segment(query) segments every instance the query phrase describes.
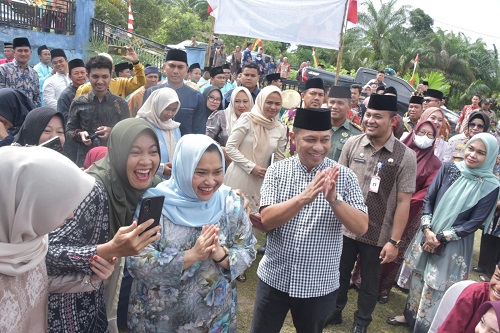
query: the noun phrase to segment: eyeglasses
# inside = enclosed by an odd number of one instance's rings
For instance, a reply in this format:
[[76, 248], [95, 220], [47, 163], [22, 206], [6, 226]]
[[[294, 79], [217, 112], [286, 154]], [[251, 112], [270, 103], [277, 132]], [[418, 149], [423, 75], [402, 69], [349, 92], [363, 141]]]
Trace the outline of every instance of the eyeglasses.
[[427, 132], [420, 130], [415, 133], [420, 136], [424, 136], [424, 135], [428, 137], [430, 139], [434, 139], [435, 137], [435, 136], [433, 132]]
[[215, 97], [209, 96], [208, 95], [208, 100], [212, 102], [221, 102], [222, 100], [223, 99]]
[[425, 98], [423, 102], [425, 103], [436, 102], [440, 101], [439, 99], [435, 99]]
[[484, 130], [485, 126], [483, 124], [479, 124], [470, 122], [468, 125], [469, 128], [477, 128], [479, 130]]

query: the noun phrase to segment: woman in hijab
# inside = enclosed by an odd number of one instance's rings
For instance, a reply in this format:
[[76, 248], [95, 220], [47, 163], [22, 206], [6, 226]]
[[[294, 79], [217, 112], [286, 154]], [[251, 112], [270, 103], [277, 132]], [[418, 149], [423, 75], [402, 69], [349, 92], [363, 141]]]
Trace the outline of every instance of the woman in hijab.
[[[398, 255], [393, 262], [382, 265], [382, 269], [379, 287], [379, 302], [383, 304], [388, 301], [389, 294], [397, 278], [397, 275], [404, 260], [404, 255], [406, 250], [419, 228], [421, 212], [424, 198], [427, 192], [427, 189], [441, 166], [441, 162], [434, 154], [434, 143], [439, 134], [436, 128], [430, 120], [421, 120], [415, 126], [412, 133], [405, 138], [402, 142], [416, 153], [417, 161], [416, 188], [411, 200], [408, 221], [404, 230], [398, 250]], [[407, 290], [409, 286], [404, 286]]]
[[[135, 208], [148, 188], [155, 186], [161, 182], [161, 177], [155, 177], [161, 158], [160, 144], [155, 131], [151, 125], [140, 119], [133, 118], [123, 120], [116, 124], [111, 133], [108, 143], [108, 153], [105, 158], [94, 164], [88, 173], [103, 184], [108, 195], [109, 211], [109, 242], [97, 246], [97, 254], [109, 260], [116, 256], [122, 259], [110, 280], [105, 291], [106, 307], [111, 332], [118, 332], [116, 325], [126, 325], [126, 309], [128, 305], [128, 295], [131, 282], [131, 277], [124, 268], [125, 257], [139, 253], [149, 244], [155, 241], [160, 237], [158, 233], [159, 227], [143, 232], [153, 221], [138, 225], [133, 219]], [[117, 323], [117, 310], [119, 305], [121, 309]], [[118, 304], [118, 294], [120, 298], [120, 304]], [[119, 292], [122, 286], [123, 291]]]
[[447, 161], [449, 152], [449, 145], [447, 141], [447, 135], [443, 131], [447, 125], [446, 117], [444, 111], [439, 108], [435, 107], [429, 107], [423, 112], [421, 116], [420, 121], [429, 120], [433, 123], [437, 130], [439, 134], [435, 141], [434, 146], [434, 152], [441, 162]]
[[438, 306], [446, 290], [455, 283], [468, 278], [473, 251], [474, 233], [485, 222], [487, 228], [499, 199], [499, 182], [492, 172], [498, 152], [498, 144], [495, 138], [486, 132], [475, 135], [466, 145], [465, 158], [462, 162], [446, 162], [440, 169], [428, 189], [424, 201], [421, 219], [421, 229], [416, 235], [405, 256], [405, 262], [412, 270], [410, 291], [403, 316], [389, 318], [388, 323], [394, 325], [401, 325], [407, 322], [415, 333], [427, 332], [433, 319]]
[[27, 116], [16, 137], [15, 142], [23, 146], [28, 145], [39, 145], [55, 137], [59, 137], [61, 143], [61, 147], [64, 147], [65, 141], [65, 131], [64, 116], [59, 112], [51, 108], [45, 107], [40, 107], [32, 110]]
[[483, 333], [500, 332], [500, 302], [486, 302], [480, 307], [478, 315], [480, 319], [475, 329], [475, 333]]
[[465, 128], [464, 132], [456, 135], [449, 139], [449, 147], [450, 151], [448, 155], [449, 159], [458, 162], [464, 159], [465, 146], [468, 141], [474, 136], [479, 133], [486, 133], [489, 131], [490, 119], [488, 115], [482, 111], [478, 110], [471, 113], [468, 119], [468, 123], [463, 127]]
[[[0, 159], [3, 163], [0, 178], [2, 189], [0, 205], [0, 333], [47, 332], [47, 311], [48, 283], [45, 259], [48, 247], [47, 234], [61, 225], [73, 211], [89, 194], [95, 186], [95, 180], [83, 172], [67, 158], [49, 149], [40, 147], [5, 147], [0, 150]], [[94, 271], [87, 262], [90, 275]]]
[[284, 158], [284, 151], [286, 144], [286, 129], [277, 119], [281, 108], [281, 90], [275, 86], [267, 86], [261, 90], [250, 112], [243, 113], [233, 127], [226, 144], [226, 152], [233, 161], [228, 168], [224, 183], [233, 188], [241, 189], [246, 197], [250, 200], [250, 212], [255, 213], [259, 212], [260, 190], [267, 167], [271, 164], [271, 160], [278, 161]]
[[14, 142], [14, 138], [29, 112], [35, 108], [35, 106], [30, 99], [29, 99], [21, 92], [15, 89], [7, 88], [2, 88], [0, 91], [0, 147], [7, 146]]
[[209, 86], [204, 90], [203, 95], [205, 101], [206, 107], [207, 117], [209, 117], [214, 114], [214, 112], [221, 109], [222, 103], [222, 94], [220, 89], [216, 86]]
[[496, 263], [494, 274], [489, 282], [483, 282], [473, 283], [467, 286], [460, 294], [451, 310], [448, 314], [446, 318], [439, 327], [437, 333], [474, 333], [477, 324], [481, 317], [478, 310], [485, 302], [500, 302], [500, 267]]
[[213, 113], [208, 117], [206, 131], [206, 135], [217, 141], [222, 148], [225, 154], [226, 162], [231, 162], [225, 151], [225, 147], [230, 133], [231, 133], [232, 128], [240, 116], [244, 113], [250, 111], [254, 104], [252, 96], [247, 88], [241, 86], [234, 89], [228, 107], [224, 110], [219, 110]]
[[148, 98], [144, 104], [139, 110], [136, 117], [142, 118], [152, 125], [159, 140], [161, 156], [162, 157], [158, 173], [163, 179], [169, 179], [171, 172], [171, 164], [177, 141], [181, 138], [181, 133], [179, 128], [180, 124], [172, 119], [177, 113], [180, 108], [180, 102], [177, 93], [170, 88], [155, 90]]
[[193, 330], [207, 332], [236, 332], [236, 314], [237, 310], [235, 278], [251, 265], [255, 257], [254, 245], [256, 241], [252, 233], [252, 228], [244, 208], [242, 199], [230, 188], [222, 184], [224, 179], [224, 162], [222, 150], [213, 140], [204, 135], [189, 134], [182, 137], [178, 144], [174, 155], [171, 179], [146, 192], [146, 196], [165, 195], [162, 219], [162, 236], [160, 240], [150, 245], [140, 254], [128, 258], [127, 263], [134, 280], [130, 301], [128, 323], [131, 332], [181, 332]]

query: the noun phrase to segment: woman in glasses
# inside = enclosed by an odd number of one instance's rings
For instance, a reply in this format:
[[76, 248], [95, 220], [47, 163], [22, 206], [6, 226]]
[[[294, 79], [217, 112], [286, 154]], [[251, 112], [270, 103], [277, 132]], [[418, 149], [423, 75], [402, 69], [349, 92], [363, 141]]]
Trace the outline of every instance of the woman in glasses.
[[464, 132], [456, 135], [449, 139], [450, 153], [448, 156], [448, 160], [452, 160], [456, 162], [462, 161], [464, 158], [465, 147], [467, 142], [474, 136], [479, 133], [488, 132], [490, 124], [490, 120], [488, 115], [481, 111], [475, 111], [471, 113], [468, 119], [468, 123], [464, 127]]

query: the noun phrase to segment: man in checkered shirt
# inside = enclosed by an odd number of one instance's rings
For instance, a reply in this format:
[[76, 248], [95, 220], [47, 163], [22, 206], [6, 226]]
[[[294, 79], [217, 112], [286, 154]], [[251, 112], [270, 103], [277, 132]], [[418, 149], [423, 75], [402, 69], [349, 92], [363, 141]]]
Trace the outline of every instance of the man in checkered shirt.
[[275, 163], [268, 168], [261, 190], [261, 202], [260, 211], [263, 225], [269, 232], [266, 252], [259, 265], [258, 272], [259, 280], [257, 288], [251, 333], [279, 333], [287, 313], [291, 310], [293, 321], [297, 332], [312, 333], [322, 331], [327, 318], [334, 310], [339, 286], [339, 264], [342, 246], [342, 225], [355, 234], [362, 235], [366, 232], [368, 224], [367, 209], [355, 174], [349, 169], [326, 157], [331, 147], [331, 119], [329, 110], [319, 109], [297, 109], [293, 131], [291, 137], [297, 148], [297, 155]]

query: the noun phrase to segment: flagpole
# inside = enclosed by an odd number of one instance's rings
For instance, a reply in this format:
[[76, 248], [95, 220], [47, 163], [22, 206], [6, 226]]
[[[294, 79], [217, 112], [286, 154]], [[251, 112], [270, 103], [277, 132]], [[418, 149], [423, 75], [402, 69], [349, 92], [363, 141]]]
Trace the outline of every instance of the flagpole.
[[343, 46], [344, 28], [347, 29], [347, 21], [346, 23], [347, 15], [347, 10], [350, 0], [347, 0], [346, 3], [344, 10], [343, 23], [342, 28], [340, 33], [339, 50], [337, 60], [336, 69], [336, 73], [334, 85], [338, 85], [338, 78], [339, 78], [342, 59]]
[[210, 36], [208, 44], [208, 46], [205, 58], [205, 66], [203, 67], [208, 67], [212, 65], [210, 64], [209, 63], [210, 56], [211, 50], [211, 45], [213, 40], [214, 30], [215, 18], [211, 15], [209, 15], [212, 19], [211, 29]]

